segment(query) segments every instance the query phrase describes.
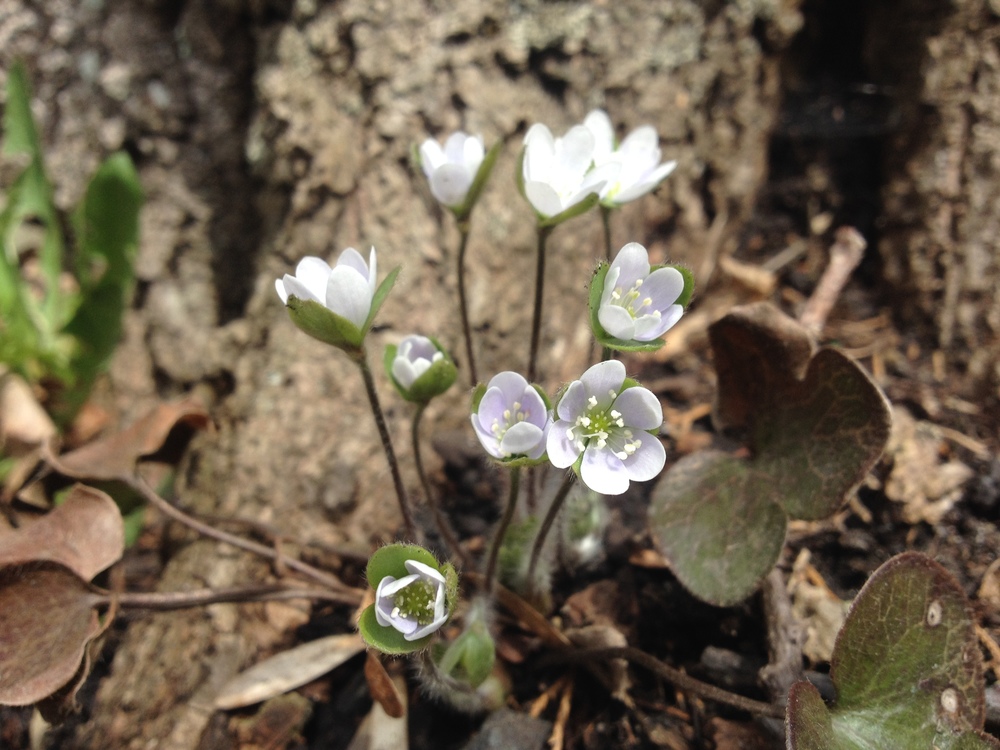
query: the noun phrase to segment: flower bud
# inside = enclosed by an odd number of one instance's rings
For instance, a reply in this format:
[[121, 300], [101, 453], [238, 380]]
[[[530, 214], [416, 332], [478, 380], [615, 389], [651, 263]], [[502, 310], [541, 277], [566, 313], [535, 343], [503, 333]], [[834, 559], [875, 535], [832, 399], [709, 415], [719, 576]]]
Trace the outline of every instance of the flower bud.
[[416, 403], [426, 403], [432, 398], [445, 392], [454, 382], [457, 376], [457, 368], [449, 356], [435, 340], [419, 335], [412, 335], [403, 339], [398, 347], [391, 345], [387, 347], [384, 360], [387, 373], [395, 386], [404, 399]]

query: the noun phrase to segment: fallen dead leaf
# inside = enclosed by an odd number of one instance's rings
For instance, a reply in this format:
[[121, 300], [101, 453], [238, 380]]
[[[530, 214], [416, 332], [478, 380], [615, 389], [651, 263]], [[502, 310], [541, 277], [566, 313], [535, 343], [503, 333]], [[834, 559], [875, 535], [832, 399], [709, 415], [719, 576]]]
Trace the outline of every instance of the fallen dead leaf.
[[160, 405], [126, 429], [57, 457], [50, 457], [49, 462], [57, 472], [73, 478], [99, 480], [114, 480], [132, 473], [140, 459], [156, 454], [164, 447], [172, 431], [182, 425], [195, 429], [206, 429], [210, 424], [209, 416], [198, 399], [187, 398], [180, 401]]
[[58, 431], [54, 423], [44, 409], [38, 402], [30, 386], [18, 375], [4, 371], [0, 376], [0, 453], [9, 456], [19, 456], [58, 436]]
[[405, 697], [406, 684], [401, 676], [393, 678], [397, 690], [404, 698], [404, 715], [398, 718], [390, 717], [377, 702], [373, 704], [372, 709], [362, 722], [346, 750], [408, 750], [409, 744], [407, 725]]
[[279, 653], [253, 666], [237, 675], [223, 686], [215, 700], [215, 708], [225, 710], [243, 707], [269, 699], [299, 687], [334, 669], [365, 649], [365, 644], [358, 633], [321, 638]]
[[378, 653], [374, 651], [368, 651], [364, 671], [372, 699], [380, 705], [387, 715], [393, 718], [401, 718], [405, 713], [405, 699], [400, 693], [384, 666]]
[[792, 612], [803, 625], [806, 634], [802, 652], [813, 664], [830, 662], [836, 638], [846, 618], [851, 603], [840, 599], [832, 592], [809, 562], [810, 552], [804, 548], [798, 555], [788, 582], [789, 595], [792, 601]]

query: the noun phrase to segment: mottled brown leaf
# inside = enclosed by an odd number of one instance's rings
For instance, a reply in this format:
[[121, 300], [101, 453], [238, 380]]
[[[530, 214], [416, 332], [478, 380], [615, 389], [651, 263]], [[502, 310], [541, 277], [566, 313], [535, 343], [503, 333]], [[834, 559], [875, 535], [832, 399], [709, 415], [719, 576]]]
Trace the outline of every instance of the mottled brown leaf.
[[124, 552], [124, 527], [120, 511], [112, 499], [103, 492], [77, 483], [70, 491], [65, 501], [46, 515], [18, 529], [0, 531], [0, 568], [38, 561], [49, 561], [59, 563], [77, 574], [82, 580], [87, 581], [119, 559]]
[[179, 401], [160, 405], [123, 431], [98, 440], [51, 460], [53, 467], [62, 474], [78, 479], [113, 480], [133, 473], [139, 460], [154, 454], [162, 449], [171, 433], [176, 427], [184, 425], [194, 429], [206, 429], [210, 423], [209, 416], [200, 402], [192, 397]]
[[45, 698], [62, 687], [77, 674], [88, 642], [102, 630], [95, 608], [98, 598], [83, 581], [65, 567], [52, 563], [33, 563], [0, 569], [0, 700], [0, 704], [20, 706], [34, 703]]
[[381, 706], [386, 715], [392, 718], [401, 718], [405, 713], [405, 700], [401, 695], [382, 663], [379, 654], [373, 650], [369, 650], [366, 657], [364, 672], [372, 699]]

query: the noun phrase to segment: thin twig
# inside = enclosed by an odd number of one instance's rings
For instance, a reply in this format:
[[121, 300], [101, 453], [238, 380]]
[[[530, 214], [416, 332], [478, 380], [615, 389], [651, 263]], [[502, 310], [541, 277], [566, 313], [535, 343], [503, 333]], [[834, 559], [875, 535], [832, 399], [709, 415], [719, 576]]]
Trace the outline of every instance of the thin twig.
[[812, 295], [807, 302], [799, 317], [799, 321], [814, 334], [819, 335], [843, 288], [853, 271], [861, 261], [867, 243], [860, 233], [852, 227], [842, 227], [837, 230], [834, 243], [830, 249], [830, 261], [823, 273]]
[[215, 589], [163, 592], [106, 592], [98, 595], [96, 604], [100, 606], [116, 604], [122, 608], [167, 611], [219, 603], [272, 601], [294, 599], [308, 599], [333, 601], [357, 607], [363, 598], [361, 592], [336, 592], [323, 589], [302, 589], [290, 588], [282, 584], [264, 584]]
[[597, 659], [607, 660], [624, 659], [647, 669], [682, 690], [695, 694], [702, 698], [727, 705], [758, 715], [779, 718], [785, 717], [785, 710], [782, 706], [750, 699], [696, 679], [641, 650], [633, 647], [608, 647], [610, 648], [574, 649], [554, 653], [544, 658], [543, 662], [585, 662]]
[[170, 503], [159, 495], [139, 476], [122, 475], [119, 479], [142, 495], [145, 500], [169, 517], [210, 538], [273, 560], [281, 559], [285, 566], [334, 590], [360, 596], [362, 592], [346, 585], [336, 577], [295, 558], [280, 555], [275, 549], [215, 528], [194, 518]]
[[558, 490], [551, 503], [533, 544], [527, 576], [528, 585], [532, 590], [535, 586], [535, 575], [541, 551], [550, 530], [575, 480], [575, 473], [569, 472]]
[[605, 247], [605, 258], [610, 265], [612, 259], [612, 252], [613, 254], [611, 231], [610, 221], [611, 209], [606, 206], [601, 205], [600, 209], [601, 213], [603, 228], [603, 232]]
[[363, 350], [355, 359], [362, 373], [366, 391], [392, 477], [406, 533], [409, 538], [419, 542], [418, 532], [411, 511], [402, 479], [398, 463], [378, 397], [373, 376], [367, 358], [367, 353]]
[[793, 683], [805, 679], [802, 661], [803, 628], [792, 611], [792, 605], [782, 573], [775, 567], [764, 580], [762, 590], [767, 626], [769, 663], [760, 670], [759, 675], [762, 682], [767, 686], [771, 699], [777, 703], [782, 703], [787, 700], [788, 691]]
[[469, 220], [458, 221], [458, 228], [460, 235], [460, 240], [457, 257], [457, 279], [461, 317], [471, 384], [474, 388], [478, 382], [478, 378], [474, 355], [471, 330], [468, 313], [468, 307], [465, 282], [465, 259], [470, 230]]
[[494, 532], [485, 573], [486, 582], [485, 587], [488, 594], [492, 594], [494, 585], [497, 560], [502, 543], [513, 517], [519, 493], [521, 469], [517, 466], [510, 469], [510, 485], [507, 505], [500, 521]]
[[535, 383], [537, 376], [537, 356], [540, 338], [543, 298], [546, 248], [546, 241], [553, 228], [540, 226], [537, 229], [537, 250], [534, 307], [532, 322], [532, 327], [527, 379], [531, 383]]
[[471, 558], [461, 545], [449, 523], [441, 511], [436, 495], [433, 491], [426, 477], [421, 456], [419, 433], [419, 426], [427, 404], [419, 404], [413, 417], [411, 427], [411, 441], [417, 473], [423, 489], [427, 503], [435, 520], [436, 526], [451, 554], [457, 556], [464, 567], [471, 567]]

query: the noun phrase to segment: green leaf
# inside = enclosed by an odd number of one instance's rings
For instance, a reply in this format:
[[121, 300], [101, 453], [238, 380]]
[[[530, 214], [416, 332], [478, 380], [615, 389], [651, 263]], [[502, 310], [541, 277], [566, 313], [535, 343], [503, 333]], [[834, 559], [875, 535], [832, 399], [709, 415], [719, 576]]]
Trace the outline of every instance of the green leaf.
[[134, 284], [134, 267], [139, 241], [139, 214], [144, 200], [138, 176], [127, 153], [119, 152], [109, 157], [99, 168], [89, 183], [83, 200], [73, 216], [73, 224], [77, 240], [76, 274], [81, 290], [80, 303], [64, 331], [77, 339], [80, 345], [71, 363], [77, 378], [76, 385], [60, 405], [61, 419], [67, 422], [85, 402], [96, 376], [106, 369], [121, 337], [123, 318], [129, 303]]
[[699, 598], [719, 606], [727, 606], [740, 602], [752, 593], [778, 560], [784, 541], [787, 522], [785, 514], [775, 499], [776, 488], [769, 485], [767, 478], [749, 470], [746, 462], [718, 451], [705, 451], [684, 457], [671, 468], [655, 488], [651, 508], [651, 522], [655, 537], [680, 582]]
[[30, 107], [31, 96], [24, 64], [18, 60], [8, 72], [7, 93], [3, 119], [4, 137], [3, 153], [8, 154], [28, 154], [32, 155], [40, 153], [40, 144]]
[[985, 705], [980, 654], [970, 605], [961, 587], [945, 569], [925, 555], [910, 552], [895, 557], [877, 570], [859, 593], [838, 636], [830, 671], [838, 696], [835, 706], [827, 708], [812, 684], [798, 683], [790, 690], [787, 713], [789, 750], [881, 750], [885, 748], [936, 748], [940, 750], [1000, 748], [1000, 742], [982, 733], [985, 715]]

